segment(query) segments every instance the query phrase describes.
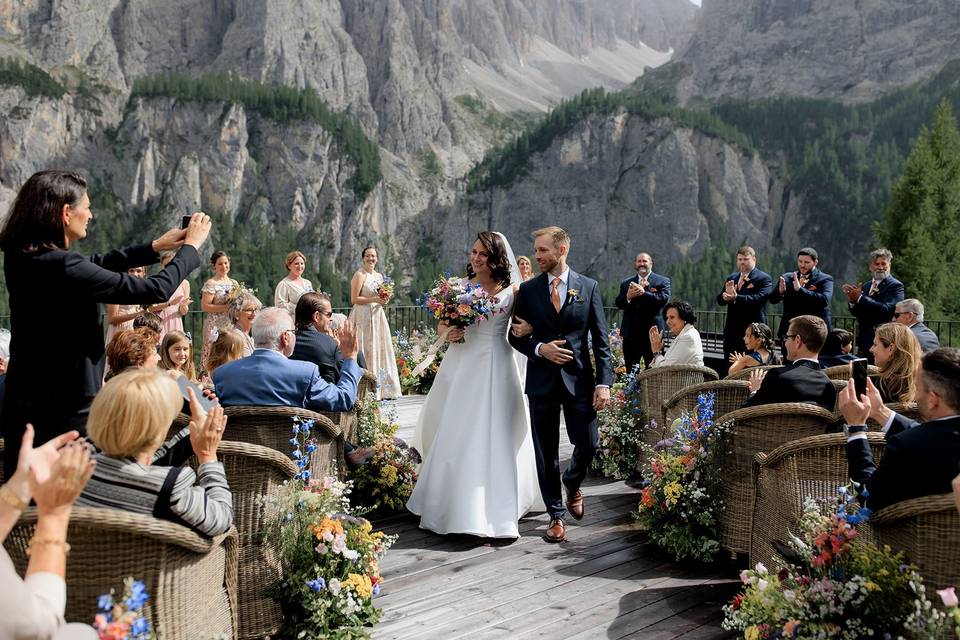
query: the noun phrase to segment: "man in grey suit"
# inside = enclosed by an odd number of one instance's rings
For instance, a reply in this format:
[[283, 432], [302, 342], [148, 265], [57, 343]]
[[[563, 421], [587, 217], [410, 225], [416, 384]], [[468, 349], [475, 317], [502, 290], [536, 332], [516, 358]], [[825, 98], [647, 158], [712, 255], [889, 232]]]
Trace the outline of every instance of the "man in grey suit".
[[894, 315], [894, 321], [909, 327], [916, 337], [923, 353], [927, 353], [940, 347], [939, 339], [935, 333], [923, 323], [924, 317], [924, 306], [919, 300], [910, 298], [897, 303]]

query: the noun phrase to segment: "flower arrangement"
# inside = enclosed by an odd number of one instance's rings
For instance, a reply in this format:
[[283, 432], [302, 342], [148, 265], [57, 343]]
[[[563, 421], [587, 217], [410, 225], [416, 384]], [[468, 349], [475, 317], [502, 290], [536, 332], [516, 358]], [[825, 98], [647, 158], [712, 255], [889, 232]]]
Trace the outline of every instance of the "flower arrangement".
[[423, 301], [424, 306], [431, 311], [436, 319], [453, 327], [466, 328], [487, 318], [495, 312], [495, 306], [500, 300], [495, 296], [490, 296], [481, 286], [472, 284], [465, 278], [448, 276], [439, 278], [432, 289], [425, 294]]
[[100, 640], [146, 640], [153, 637], [149, 623], [143, 614], [143, 606], [149, 598], [144, 583], [129, 577], [124, 580], [124, 591], [121, 599], [117, 600], [113, 589], [107, 594], [99, 596], [97, 605], [100, 613], [96, 614], [93, 626]]
[[382, 281], [377, 287], [377, 294], [380, 299], [382, 304], [385, 304], [393, 297], [395, 289], [395, 282], [390, 276], [384, 275]]
[[413, 393], [426, 394], [430, 390], [446, 350], [445, 342], [437, 350], [433, 362], [417, 375], [413, 373], [416, 363], [421, 359], [438, 337], [437, 332], [432, 329], [414, 329], [407, 336], [400, 330], [396, 331], [393, 340], [398, 370], [403, 395]]
[[390, 416], [384, 416], [380, 403], [371, 398], [361, 409], [357, 428], [358, 444], [362, 447], [374, 447], [375, 453], [368, 461], [351, 472], [355, 496], [364, 506], [374, 510], [398, 511], [403, 509], [418, 478], [417, 467], [422, 462], [419, 452], [408, 447], [404, 441], [395, 437], [399, 426]]
[[641, 445], [648, 457], [643, 474], [645, 484], [635, 516], [654, 542], [678, 560], [688, 558], [704, 561], [710, 561], [720, 549], [718, 521], [722, 506], [720, 498], [720, 464], [730, 424], [714, 422], [715, 393], [699, 395], [693, 416], [685, 413], [672, 424], [674, 436], [653, 447]]
[[608, 343], [610, 348], [611, 360], [611, 366], [615, 379], [625, 379], [628, 373], [625, 362], [623, 350], [623, 340], [620, 329], [616, 324], [613, 324], [608, 336]]
[[372, 598], [379, 594], [382, 581], [378, 562], [397, 538], [373, 531], [370, 521], [355, 516], [349, 500], [350, 485], [332, 477], [312, 478], [307, 464], [300, 466], [304, 449], [311, 443], [305, 421], [295, 419], [292, 429], [293, 456], [300, 470], [295, 479], [286, 483], [281, 494], [265, 503], [273, 516], [273, 536], [279, 543], [282, 577], [272, 590], [284, 612], [284, 625], [279, 637], [304, 640], [368, 638], [368, 628], [378, 621], [380, 613], [372, 604]]
[[833, 638], [852, 640], [866, 637], [919, 639], [937, 637], [945, 629], [946, 615], [934, 607], [926, 596], [923, 581], [915, 566], [905, 563], [902, 553], [894, 553], [888, 546], [880, 549], [859, 539], [857, 525], [869, 519], [869, 510], [858, 505], [855, 491], [852, 486], [840, 488], [837, 501], [824, 509], [814, 499], [807, 498], [798, 526], [799, 532], [780, 550], [786, 563], [778, 573], [772, 573], [762, 564], [740, 573], [744, 588], [725, 609], [724, 628], [741, 631], [747, 640], [766, 638], [817, 639]]
[[604, 409], [598, 413], [598, 429], [600, 440], [600, 445], [592, 463], [593, 469], [606, 476], [618, 479], [626, 479], [639, 474], [642, 460], [643, 431], [637, 424], [638, 416], [641, 411], [638, 397], [636, 393], [635, 374], [629, 374], [623, 382], [616, 382], [612, 385], [610, 400]]
[[950, 587], [936, 591], [940, 597], [947, 614], [948, 624], [952, 624], [953, 630], [953, 634], [960, 640], [960, 603], [954, 587]]

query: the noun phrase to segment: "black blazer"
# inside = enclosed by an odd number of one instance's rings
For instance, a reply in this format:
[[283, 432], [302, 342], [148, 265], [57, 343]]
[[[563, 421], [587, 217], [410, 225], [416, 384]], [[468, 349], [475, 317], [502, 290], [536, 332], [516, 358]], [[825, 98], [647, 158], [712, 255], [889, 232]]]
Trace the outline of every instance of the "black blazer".
[[939, 340], [935, 332], [922, 323], [919, 322], [910, 327], [911, 330], [917, 338], [923, 353], [932, 351], [940, 347]]
[[[576, 273], [571, 269], [568, 275], [568, 292], [559, 313], [554, 308], [550, 298], [547, 274], [543, 273], [521, 284], [514, 304], [514, 315], [524, 319], [533, 326], [533, 334], [518, 339], [510, 332], [508, 338], [511, 345], [529, 358], [525, 387], [526, 394], [533, 396], [542, 396], [551, 393], [560, 378], [570, 394], [580, 397], [592, 396], [595, 385], [612, 385], [612, 372], [607, 327], [598, 285], [596, 281]], [[573, 352], [573, 360], [562, 367], [534, 354], [537, 344], [548, 342], [564, 338]], [[591, 340], [597, 368], [595, 377], [589, 351]]]
[[[317, 365], [322, 378], [328, 382], [335, 384], [339, 382], [341, 364], [345, 359], [336, 342], [332, 337], [319, 331], [312, 324], [297, 330], [295, 348], [289, 359], [311, 362]], [[362, 368], [367, 368], [362, 354], [358, 353], [357, 364]]]
[[869, 295], [871, 280], [861, 284], [863, 293], [856, 303], [848, 305], [852, 313], [857, 319], [858, 329], [857, 336], [858, 354], [862, 357], [868, 357], [869, 350], [873, 342], [875, 330], [878, 325], [892, 321], [896, 305], [904, 299], [904, 284], [889, 275], [878, 287], [877, 293], [873, 296]]
[[[951, 492], [951, 481], [957, 474], [960, 461], [960, 417], [954, 417], [921, 424], [895, 432], [893, 427], [887, 432], [884, 453], [879, 465], [875, 463], [870, 446], [866, 439], [854, 439], [846, 444], [849, 474], [853, 480], [865, 484], [870, 493], [865, 505], [875, 511], [894, 503], [914, 498]], [[916, 423], [902, 419], [900, 425], [895, 420], [895, 426], [905, 426]]]
[[627, 298], [628, 287], [631, 282], [639, 282], [639, 276], [634, 276], [622, 281], [616, 301], [616, 306], [623, 311], [621, 325], [621, 337], [626, 338], [637, 338], [649, 340], [648, 332], [651, 326], [656, 326], [663, 332], [664, 323], [662, 315], [663, 308], [670, 299], [671, 283], [669, 278], [651, 272], [647, 279], [649, 286], [642, 295], [629, 300]]
[[[766, 304], [773, 287], [770, 275], [755, 268], [748, 275], [748, 281], [738, 293], [737, 297], [729, 302], [723, 299], [723, 289], [717, 297], [717, 303], [722, 306], [728, 306], [724, 334], [735, 340], [741, 340], [747, 325], [755, 322], [766, 323]], [[741, 273], [737, 271], [727, 276], [724, 282], [733, 280], [735, 286]]]
[[818, 363], [807, 360], [799, 360], [790, 365], [769, 369], [758, 391], [747, 399], [744, 407], [781, 403], [802, 402], [816, 404], [831, 412], [836, 404], [837, 392], [832, 382], [821, 370]]
[[823, 318], [829, 331], [832, 322], [830, 307], [834, 286], [834, 280], [832, 276], [814, 268], [806, 285], [796, 290], [793, 287], [794, 271], [788, 272], [782, 275], [786, 282], [786, 290], [782, 295], [779, 290], [779, 280], [773, 283], [773, 287], [768, 299], [771, 304], [777, 304], [783, 301], [783, 312], [777, 335], [782, 338], [786, 335], [791, 319], [801, 315], [811, 315]]

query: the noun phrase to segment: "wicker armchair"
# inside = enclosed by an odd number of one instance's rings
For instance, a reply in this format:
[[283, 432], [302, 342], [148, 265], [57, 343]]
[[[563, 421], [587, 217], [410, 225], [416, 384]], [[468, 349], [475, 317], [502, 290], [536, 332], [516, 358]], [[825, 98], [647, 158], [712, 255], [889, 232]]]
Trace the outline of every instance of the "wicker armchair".
[[[97, 597], [113, 588], [122, 590], [124, 578], [131, 576], [144, 582], [149, 595], [143, 611], [159, 638], [209, 638], [221, 635], [237, 638], [237, 589], [238, 537], [235, 528], [210, 540], [179, 524], [123, 511], [103, 508], [73, 507], [67, 538], [72, 548], [67, 558], [67, 620], [91, 624], [97, 611]], [[20, 573], [25, 571], [28, 559], [26, 551], [37, 521], [36, 508], [29, 508], [7, 538], [5, 546]]]
[[316, 451], [311, 455], [310, 466], [313, 475], [336, 474], [343, 457], [343, 442], [341, 429], [326, 416], [302, 408], [282, 407], [231, 406], [225, 408], [225, 413], [228, 417], [227, 427], [224, 431], [224, 440], [244, 442], [270, 448], [288, 455], [291, 449], [289, 442], [293, 417], [298, 416], [306, 420], [312, 419], [316, 421], [313, 432], [317, 446]]
[[740, 380], [715, 380], [687, 387], [679, 391], [663, 404], [663, 426], [668, 426], [685, 412], [690, 413], [696, 408], [698, 395], [715, 393], [714, 416], [721, 416], [742, 407], [749, 395], [748, 382]]
[[733, 428], [723, 472], [722, 496], [724, 507], [720, 520], [721, 545], [733, 553], [748, 553], [752, 526], [754, 487], [753, 469], [756, 453], [771, 451], [788, 442], [810, 436], [823, 434], [833, 420], [832, 413], [816, 405], [804, 403], [782, 403], [757, 406], [735, 410], [719, 418], [720, 422], [733, 422]]
[[928, 592], [960, 584], [960, 519], [952, 493], [911, 499], [888, 506], [876, 513], [870, 520], [877, 543], [885, 544], [896, 550], [904, 552], [910, 561], [916, 564], [924, 577]]
[[[639, 419], [642, 425], [652, 419], [662, 422], [663, 414], [663, 404], [679, 391], [689, 386], [715, 380], [719, 377], [713, 369], [696, 365], [674, 365], [647, 369], [636, 377], [636, 386], [641, 401], [642, 413]], [[658, 429], [645, 430], [644, 439], [653, 445], [663, 437], [663, 425]]]
[[[837, 365], [823, 369], [824, 373], [832, 380], [841, 380], [845, 381], [850, 379], [851, 373], [851, 369], [849, 364], [843, 364], [841, 365]], [[868, 376], [873, 377], [879, 375], [879, 369], [874, 365], [868, 365]]]
[[377, 378], [373, 373], [363, 368], [361, 377], [358, 383], [356, 402], [353, 409], [343, 412], [334, 412], [318, 411], [320, 415], [326, 416], [332, 423], [340, 428], [345, 442], [356, 444], [356, 430], [358, 422], [358, 412], [368, 398], [375, 390], [377, 386]]
[[[772, 562], [777, 555], [770, 543], [774, 540], [787, 541], [789, 530], [795, 531], [806, 498], [829, 500], [837, 497], [838, 487], [847, 484], [849, 476], [846, 449], [846, 437], [842, 433], [812, 436], [789, 442], [767, 453], [758, 453], [755, 457], [754, 477], [756, 477], [750, 549], [750, 567], [760, 561], [769, 567], [777, 566]], [[884, 434], [873, 432], [866, 434], [878, 464], [884, 449]], [[861, 536], [869, 538], [869, 527], [860, 526]]]
[[764, 370], [781, 366], [783, 365], [757, 365], [759, 366], [750, 367], [743, 369], [733, 374], [727, 375], [723, 380], [749, 380], [749, 379], [753, 371]]

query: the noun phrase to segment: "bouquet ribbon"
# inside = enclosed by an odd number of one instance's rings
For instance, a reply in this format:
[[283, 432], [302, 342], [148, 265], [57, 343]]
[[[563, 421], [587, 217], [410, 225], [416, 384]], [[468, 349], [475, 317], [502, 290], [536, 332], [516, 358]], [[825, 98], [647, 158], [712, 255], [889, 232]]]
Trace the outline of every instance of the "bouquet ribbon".
[[434, 360], [438, 351], [445, 341], [445, 337], [441, 336], [430, 346], [425, 357], [413, 370], [411, 375], [418, 376], [426, 370]]

